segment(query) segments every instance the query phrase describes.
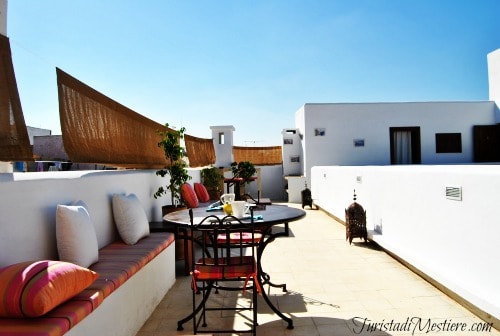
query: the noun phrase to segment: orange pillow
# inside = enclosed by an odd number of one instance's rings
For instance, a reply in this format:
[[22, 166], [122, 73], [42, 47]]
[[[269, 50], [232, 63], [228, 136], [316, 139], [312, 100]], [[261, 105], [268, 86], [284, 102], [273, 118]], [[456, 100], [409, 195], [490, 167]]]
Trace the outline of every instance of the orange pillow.
[[62, 303], [79, 293], [93, 283], [97, 279], [98, 274], [90, 270], [71, 263], [59, 261], [41, 260], [43, 261], [31, 261], [14, 264], [0, 269], [0, 303], [0, 317], [37, 317], [43, 315]]
[[194, 189], [196, 194], [199, 201], [204, 203], [209, 201], [210, 199], [210, 197], [206, 188], [203, 184], [199, 183], [194, 183]]
[[182, 185], [181, 190], [181, 196], [184, 201], [189, 208], [196, 208], [199, 206], [199, 202], [195, 192], [193, 188], [189, 183], [186, 183]]

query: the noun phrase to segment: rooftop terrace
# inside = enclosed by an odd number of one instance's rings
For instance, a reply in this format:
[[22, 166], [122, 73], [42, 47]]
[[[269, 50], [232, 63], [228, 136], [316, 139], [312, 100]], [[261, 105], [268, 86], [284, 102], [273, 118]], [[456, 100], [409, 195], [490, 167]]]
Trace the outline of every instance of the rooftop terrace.
[[[414, 273], [382, 250], [378, 245], [355, 239], [352, 245], [345, 241], [345, 227], [322, 211], [307, 210], [307, 216], [301, 220], [290, 224], [291, 237], [278, 239], [267, 247], [263, 259], [263, 266], [270, 274], [275, 283], [286, 282], [288, 290], [286, 294], [279, 289], [271, 289], [271, 295], [280, 310], [293, 318], [295, 329], [286, 330], [286, 324], [268, 309], [264, 301], [260, 301], [258, 335], [343, 335], [500, 335], [498, 331], [492, 328], [468, 310]], [[191, 309], [190, 277], [178, 275], [176, 283], [164, 298], [137, 336], [154, 336], [185, 335], [193, 333], [191, 322], [186, 323], [183, 331], [177, 331], [177, 320], [187, 316]], [[234, 300], [246, 300], [244, 293], [222, 293], [214, 296], [221, 304], [234, 304]], [[219, 316], [211, 317], [218, 324], [245, 324], [244, 316]]]

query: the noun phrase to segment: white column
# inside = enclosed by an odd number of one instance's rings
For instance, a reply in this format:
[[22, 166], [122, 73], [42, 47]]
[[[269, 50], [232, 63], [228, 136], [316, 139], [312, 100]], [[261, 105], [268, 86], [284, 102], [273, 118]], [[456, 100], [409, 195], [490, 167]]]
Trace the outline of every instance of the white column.
[[227, 126], [211, 126], [210, 128], [212, 131], [212, 137], [214, 144], [215, 154], [216, 158], [215, 167], [229, 167], [233, 160], [232, 147], [233, 149], [233, 133], [235, 130], [234, 126], [229, 125]]
[[500, 48], [487, 55], [488, 67], [489, 91], [489, 100], [498, 102], [496, 103], [500, 105]]

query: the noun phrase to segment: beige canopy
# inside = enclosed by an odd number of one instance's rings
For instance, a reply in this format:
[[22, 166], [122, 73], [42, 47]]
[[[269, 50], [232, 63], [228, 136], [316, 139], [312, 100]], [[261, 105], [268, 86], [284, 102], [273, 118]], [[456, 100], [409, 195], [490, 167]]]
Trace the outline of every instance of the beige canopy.
[[8, 38], [0, 34], [0, 161], [34, 161], [33, 154], [23, 114], [15, 77], [11, 54], [10, 43]]

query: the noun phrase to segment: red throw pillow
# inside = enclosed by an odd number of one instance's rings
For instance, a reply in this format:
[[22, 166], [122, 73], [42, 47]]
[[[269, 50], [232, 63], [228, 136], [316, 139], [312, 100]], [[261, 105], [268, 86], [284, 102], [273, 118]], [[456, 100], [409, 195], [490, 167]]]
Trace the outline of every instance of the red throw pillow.
[[199, 201], [204, 203], [209, 201], [210, 199], [210, 197], [206, 188], [203, 184], [199, 183], [194, 183], [194, 189], [198, 198]]
[[195, 192], [193, 188], [189, 183], [185, 183], [181, 188], [181, 196], [184, 201], [189, 208], [196, 208], [199, 206], [199, 202]]
[[90, 270], [68, 262], [43, 260], [17, 263], [0, 269], [0, 313], [0, 317], [37, 317], [43, 315], [62, 303], [76, 295], [86, 288], [97, 279], [98, 274]]

